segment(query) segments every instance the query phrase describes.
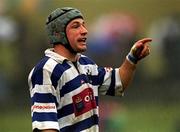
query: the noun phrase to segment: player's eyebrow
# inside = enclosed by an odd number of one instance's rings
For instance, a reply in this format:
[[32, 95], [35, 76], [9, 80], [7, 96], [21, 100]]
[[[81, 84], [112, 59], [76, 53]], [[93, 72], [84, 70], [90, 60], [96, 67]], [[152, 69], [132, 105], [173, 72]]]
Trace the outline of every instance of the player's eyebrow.
[[71, 23], [74, 24], [79, 24], [79, 23], [84, 25], [85, 23], [84, 19], [82, 22], [77, 20], [75, 20]]

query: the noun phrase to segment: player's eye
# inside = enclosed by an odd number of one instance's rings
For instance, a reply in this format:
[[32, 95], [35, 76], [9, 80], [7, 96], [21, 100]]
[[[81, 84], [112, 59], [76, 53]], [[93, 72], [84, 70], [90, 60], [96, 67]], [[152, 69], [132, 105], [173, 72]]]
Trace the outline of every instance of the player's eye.
[[79, 23], [75, 23], [70, 27], [75, 28], [79, 28], [80, 26], [80, 24]]

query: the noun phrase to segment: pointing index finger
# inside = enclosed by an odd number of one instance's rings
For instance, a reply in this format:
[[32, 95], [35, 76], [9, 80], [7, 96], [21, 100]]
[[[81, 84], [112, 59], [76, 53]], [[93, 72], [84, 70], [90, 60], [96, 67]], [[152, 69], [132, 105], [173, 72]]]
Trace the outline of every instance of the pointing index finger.
[[141, 43], [144, 44], [152, 41], [152, 38], [144, 38], [138, 41]]

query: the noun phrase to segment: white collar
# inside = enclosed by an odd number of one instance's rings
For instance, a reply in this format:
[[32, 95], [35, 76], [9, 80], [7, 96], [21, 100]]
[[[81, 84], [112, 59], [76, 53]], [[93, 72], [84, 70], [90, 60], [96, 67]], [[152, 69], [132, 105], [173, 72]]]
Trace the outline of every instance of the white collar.
[[[62, 65], [63, 61], [68, 60], [66, 57], [60, 55], [53, 51], [55, 49], [51, 48], [48, 48], [50, 49], [46, 49], [45, 52], [45, 56], [47, 56], [53, 59], [59, 63], [61, 63]], [[78, 54], [79, 58], [78, 56], [78, 61], [81, 56], [81, 54]]]
[[53, 48], [48, 48], [50, 49], [46, 49], [45, 52], [45, 56], [47, 56], [53, 59], [59, 63], [63, 63], [64, 60], [66, 60], [68, 59], [60, 55], [53, 51]]

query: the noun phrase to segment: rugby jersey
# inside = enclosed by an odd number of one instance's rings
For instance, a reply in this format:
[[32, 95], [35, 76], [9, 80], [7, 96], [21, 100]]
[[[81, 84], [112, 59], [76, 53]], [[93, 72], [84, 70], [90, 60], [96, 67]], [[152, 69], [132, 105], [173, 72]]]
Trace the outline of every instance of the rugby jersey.
[[41, 129], [39, 130], [47, 129], [55, 129], [61, 132], [81, 132], [79, 131], [87, 132], [99, 132], [98, 119], [99, 115], [98, 110], [98, 93], [103, 95], [120, 96], [123, 94], [123, 89], [120, 77], [118, 68], [114, 69], [111, 68], [99, 67], [90, 59], [87, 56], [80, 54], [78, 59], [75, 64], [70, 61], [57, 53], [53, 52], [53, 49], [46, 49], [44, 58], [31, 70], [28, 78], [28, 82], [30, 90], [31, 103], [32, 129]]

